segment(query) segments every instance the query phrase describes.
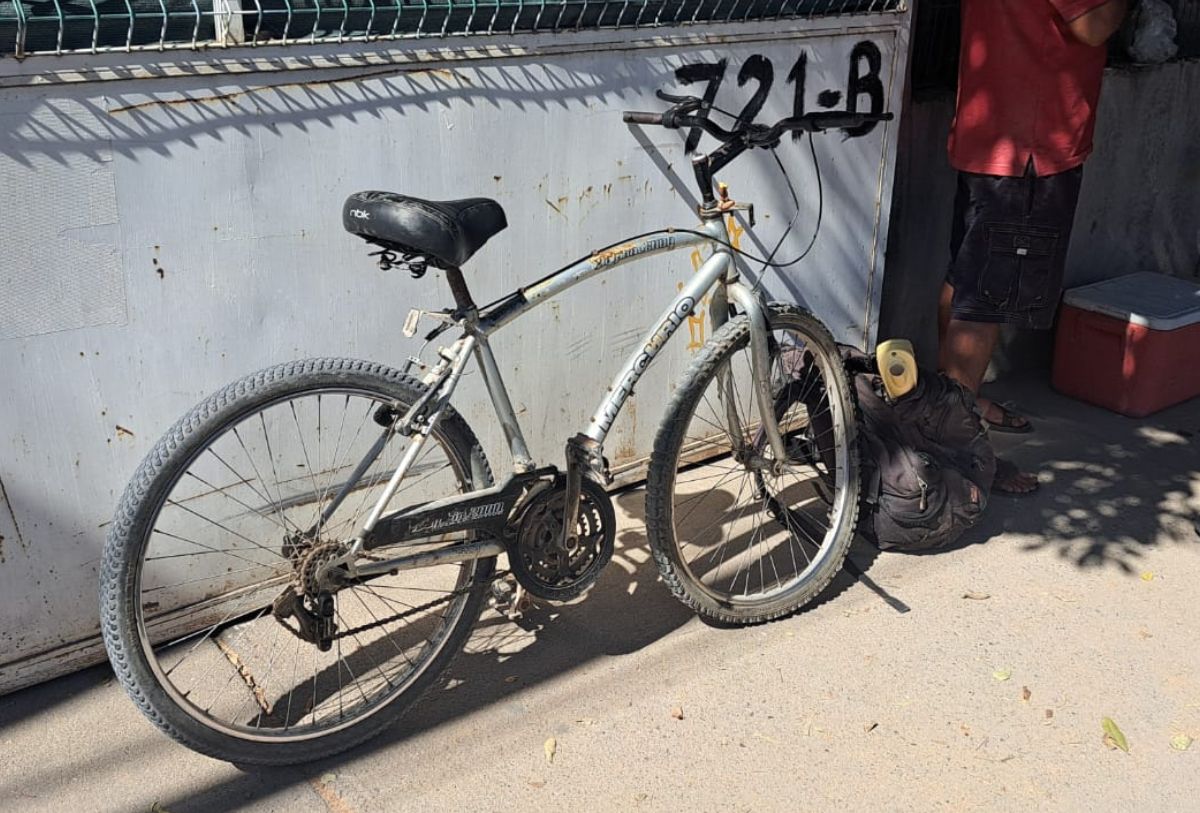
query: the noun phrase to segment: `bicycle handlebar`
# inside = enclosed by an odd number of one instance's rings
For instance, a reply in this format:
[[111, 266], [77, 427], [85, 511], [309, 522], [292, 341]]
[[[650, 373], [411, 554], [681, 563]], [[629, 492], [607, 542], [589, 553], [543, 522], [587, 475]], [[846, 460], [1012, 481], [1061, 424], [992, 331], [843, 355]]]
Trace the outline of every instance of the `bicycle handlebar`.
[[692, 115], [696, 110], [706, 114], [713, 106], [700, 98], [672, 96], [659, 90], [657, 96], [674, 104], [669, 109], [660, 113], [629, 111], [622, 113], [625, 123], [661, 126], [671, 129], [684, 128], [700, 128], [720, 141], [722, 145], [711, 153], [693, 160], [693, 168], [702, 197], [702, 213], [713, 209], [716, 203], [713, 191], [713, 176], [747, 149], [776, 147], [786, 132], [819, 132], [830, 129], [853, 128], [869, 123], [893, 120], [892, 113], [870, 113], [822, 111], [786, 118], [770, 126], [750, 123], [731, 131], [711, 122], [706, 115]]
[[672, 129], [687, 127], [698, 127], [719, 140], [726, 143], [741, 140], [749, 147], [764, 147], [775, 146], [785, 132], [820, 132], [825, 130], [857, 127], [870, 122], [890, 121], [895, 117], [892, 113], [868, 113], [829, 111], [815, 112], [783, 119], [771, 126], [752, 124], [741, 130], [731, 131], [717, 125], [704, 116], [688, 115], [693, 110], [705, 108], [703, 100], [693, 97], [674, 97], [659, 92], [659, 97], [676, 102], [669, 110], [659, 113], [629, 111], [623, 112], [623, 121], [629, 123], [661, 126]]
[[623, 121], [627, 123], [654, 125], [659, 126], [663, 125], [663, 114], [646, 112], [625, 111], [623, 114]]

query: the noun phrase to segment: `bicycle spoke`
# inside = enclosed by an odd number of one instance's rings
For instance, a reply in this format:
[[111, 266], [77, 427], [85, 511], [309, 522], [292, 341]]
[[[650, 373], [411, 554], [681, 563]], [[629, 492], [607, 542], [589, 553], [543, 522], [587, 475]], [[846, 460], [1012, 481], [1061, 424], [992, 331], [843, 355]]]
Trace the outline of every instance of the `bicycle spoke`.
[[738, 472], [745, 473], [745, 469], [735, 469], [723, 477], [711, 488], [709, 492], [702, 492], [688, 498], [683, 504], [690, 502], [696, 502], [685, 515], [676, 520], [677, 525], [684, 523], [691, 516], [694, 511], [703, 506], [702, 500], [709, 497], [712, 491], [713, 491], [730, 477], [736, 475]]
[[[271, 499], [260, 492], [252, 485], [253, 480], [244, 477], [230, 464], [213, 450], [211, 446], [205, 450], [216, 459], [236, 477], [241, 484], [245, 484], [255, 495], [259, 499], [272, 506], [277, 512], [279, 519], [277, 523], [286, 533], [290, 532], [287, 526], [281, 510]], [[200, 479], [189, 470], [186, 474]], [[255, 478], [261, 481], [259, 474], [255, 470]], [[258, 509], [251, 509], [255, 513], [260, 513]]]
[[[351, 589], [349, 592], [363, 607], [372, 618], [374, 622], [379, 623], [380, 620], [370, 608], [362, 597], [358, 593], [357, 589]], [[415, 668], [415, 666], [405, 653], [390, 634], [384, 633], [388, 641], [401, 657], [405, 659], [409, 666]]]
[[[802, 593], [831, 558], [824, 554], [831, 540], [848, 540], [844, 524], [835, 535], [831, 511], [846, 511], [848, 501], [837, 459], [831, 457], [844, 441], [847, 416], [832, 399], [846, 397], [828, 386], [840, 360], [829, 343], [812, 342], [808, 334], [791, 326], [804, 326], [808, 317], [787, 314], [781, 326], [773, 316], [768, 345], [769, 361], [764, 371], [774, 399], [769, 411], [760, 405], [748, 325], [736, 342], [712, 353], [686, 402], [689, 410], [674, 438], [675, 472], [670, 479], [672, 542], [682, 568], [680, 590], [689, 597], [703, 593], [724, 604], [715, 617], [766, 618], [755, 606], [786, 607], [786, 593]], [[788, 459], [778, 460], [766, 436], [763, 412], [774, 413]], [[808, 515], [823, 506], [827, 514], [821, 519]]]
[[[752, 506], [752, 502], [743, 505], [735, 520], [727, 526], [726, 533], [722, 545], [722, 560], [723, 562], [728, 552], [734, 530], [741, 522], [745, 517], [746, 511]], [[736, 505], [740, 503], [746, 486], [751, 478], [747, 477], [743, 481], [733, 505]], [[742, 571], [739, 565], [731, 581], [731, 591], [732, 593], [738, 574]]]
[[[236, 426], [231, 431], [241, 448], [257, 478], [262, 483], [267, 495], [263, 498], [272, 505], [281, 523], [286, 526], [288, 522], [282, 508], [282, 500], [272, 499], [269, 495], [269, 489], [265, 480], [259, 471]], [[299, 532], [299, 528], [292, 523], [293, 532]], [[276, 483], [278, 487], [278, 479], [276, 475]]]
[[[727, 552], [727, 544], [731, 531], [732, 523], [723, 529], [721, 537], [721, 542], [709, 554], [709, 562], [717, 550], [721, 550], [721, 556], [717, 564], [717, 569], [713, 579], [719, 579], [719, 574]], [[735, 506], [739, 503], [747, 480], [743, 479], [742, 483], [739, 487], [738, 493], [733, 502]]]
[[211, 493], [218, 493], [225, 497], [254, 515], [267, 519], [286, 533], [288, 529], [272, 518], [262, 515], [259, 510], [249, 505], [243, 501], [226, 492], [224, 488], [213, 485], [203, 478], [190, 471], [184, 473], [213, 490]]
[[[346, 414], [349, 403], [349, 397], [347, 394], [343, 407], [337, 435], [333, 452], [329, 475], [323, 487], [319, 501], [322, 505], [332, 489], [336, 473], [339, 469], [338, 465], [340, 446], [345, 423]], [[320, 414], [320, 409], [318, 406], [318, 414]]]
[[[267, 432], [265, 420], [263, 412], [259, 412], [258, 416], [267, 450], [267, 454], [273, 473], [279, 507], [283, 507], [282, 488], [283, 482], [279, 476], [275, 460], [275, 456], [271, 445], [269, 433]], [[236, 426], [234, 430], [236, 435]]]
[[[262, 678], [262, 684], [267, 686], [274, 667], [275, 659], [279, 644], [279, 640], [282, 633], [281, 629], [279, 625], [274, 625], [274, 634], [272, 638], [271, 650], [268, 656], [268, 661], [266, 671]], [[256, 717], [255, 728], [261, 730], [262, 714], [265, 710], [269, 715], [273, 709], [274, 704], [270, 704], [270, 709], [260, 709], [259, 713]], [[260, 685], [260, 690], [265, 691]]]
[[293, 421], [297, 430], [297, 435], [300, 442], [304, 460], [304, 466], [309, 476], [313, 489], [313, 496], [316, 501], [312, 526], [315, 526], [320, 517], [322, 507], [319, 496], [320, 492], [316, 480], [317, 473], [313, 469], [308, 455], [307, 446], [304, 441], [304, 433], [299, 424], [294, 399], [288, 402]]
[[[299, 637], [309, 622], [294, 614], [315, 612], [317, 597], [297, 594], [298, 608], [278, 603], [281, 590], [300, 583], [298, 569], [311, 549], [339, 541], [338, 530], [358, 524], [394, 471], [409, 444], [388, 442], [356, 483], [345, 480], [347, 467], [364, 454], [374, 409], [397, 399], [333, 388], [283, 396], [231, 419], [185, 463], [160, 503], [141, 555], [138, 601], [155, 612], [146, 623], [171, 638], [152, 647], [160, 681], [188, 716], [239, 736], [304, 741], [354, 723], [368, 711], [403, 694], [443, 651], [469, 603], [463, 590], [481, 565], [479, 560], [388, 574], [334, 591], [334, 628], [327, 652]], [[470, 447], [438, 428], [429, 436], [395, 495], [397, 507], [460, 494], [470, 481], [470, 462], [457, 449]], [[451, 543], [452, 534], [408, 544], [398, 555]], [[303, 531], [303, 517], [328, 510], [329, 518], [317, 533]], [[342, 488], [363, 493], [343, 496], [332, 509], [327, 509]], [[273, 616], [276, 605], [289, 615]]]

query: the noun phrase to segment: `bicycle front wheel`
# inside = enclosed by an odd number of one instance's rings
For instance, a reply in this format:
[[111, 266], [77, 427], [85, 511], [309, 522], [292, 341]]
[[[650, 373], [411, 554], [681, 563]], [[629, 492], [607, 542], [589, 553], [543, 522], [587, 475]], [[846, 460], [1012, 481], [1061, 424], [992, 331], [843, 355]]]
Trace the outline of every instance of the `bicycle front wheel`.
[[[382, 407], [408, 408], [424, 393], [420, 384], [387, 367], [344, 359], [321, 359], [279, 365], [235, 382], [197, 406], [160, 440], [135, 474], [120, 503], [105, 546], [101, 574], [101, 628], [116, 675], [139, 708], [164, 732], [197, 751], [232, 762], [266, 764], [300, 763], [340, 752], [379, 731], [431, 686], [463, 644], [480, 611], [494, 566], [494, 557], [400, 572], [352, 584], [315, 600], [305, 576], [344, 549], [374, 505], [411, 440], [392, 433]], [[448, 409], [417, 456], [392, 505], [420, 503], [491, 485], [491, 473], [472, 431], [454, 411]], [[331, 636], [306, 635], [302, 617], [311, 622], [317, 606], [336, 625]], [[343, 488], [375, 443], [387, 436], [386, 445], [353, 486]], [[428, 540], [438, 548], [459, 540], [448, 537]]]
[[749, 321], [743, 314], [728, 321], [702, 348], [673, 399], [657, 435], [647, 485], [647, 529], [651, 548], [666, 584], [679, 599], [700, 614], [725, 622], [754, 623], [784, 616], [812, 601], [838, 573], [855, 531], [859, 491], [855, 409], [843, 362], [830, 334], [818, 320], [798, 308], [774, 304], [768, 309], [772, 404], [786, 448], [786, 460], [777, 461], [765, 437], [751, 373]]

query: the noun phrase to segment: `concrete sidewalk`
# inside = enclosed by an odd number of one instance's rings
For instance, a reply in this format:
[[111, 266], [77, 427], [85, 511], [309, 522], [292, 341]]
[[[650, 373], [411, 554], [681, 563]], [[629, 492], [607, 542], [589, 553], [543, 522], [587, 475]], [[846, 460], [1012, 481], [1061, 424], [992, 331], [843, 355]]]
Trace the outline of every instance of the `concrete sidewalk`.
[[[0, 698], [0, 810], [35, 811], [273, 811], [644, 809], [709, 811], [871, 808], [882, 810], [1195, 810], [1200, 793], [1200, 657], [1196, 610], [1200, 565], [1200, 400], [1135, 422], [1058, 397], [1041, 384], [1016, 382], [997, 390], [1037, 423], [1032, 436], [997, 436], [997, 445], [1023, 465], [1040, 467], [1046, 484], [1036, 498], [996, 501], [964, 547], [934, 555], [881, 554], [860, 544], [852, 555], [863, 579], [840, 576], [820, 603], [793, 618], [751, 629], [719, 629], [701, 623], [667, 594], [648, 555], [642, 524], [642, 490], [619, 496], [622, 523], [615, 562], [586, 599], [570, 606], [536, 608], [518, 626], [488, 612], [446, 690], [431, 696], [385, 735], [336, 760], [299, 769], [246, 772], [178, 747], [145, 722], [102, 667]], [[1115, 719], [1128, 738], [1129, 754], [1104, 747], [1101, 718]], [[1184, 752], [1170, 744], [1181, 733], [1199, 740]], [[558, 748], [548, 763], [543, 743], [553, 736]]]

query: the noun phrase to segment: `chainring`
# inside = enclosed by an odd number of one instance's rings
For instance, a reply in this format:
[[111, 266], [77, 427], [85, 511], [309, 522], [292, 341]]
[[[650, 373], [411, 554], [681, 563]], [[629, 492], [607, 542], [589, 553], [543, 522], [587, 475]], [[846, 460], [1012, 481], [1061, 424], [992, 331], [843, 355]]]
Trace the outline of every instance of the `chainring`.
[[615, 534], [615, 514], [610, 498], [602, 486], [586, 477], [582, 480], [576, 535], [569, 548], [564, 550], [561, 539], [566, 487], [565, 479], [559, 477], [553, 484], [531, 497], [522, 510], [514, 531], [506, 540], [510, 569], [519, 584], [534, 596], [551, 601], [567, 601], [580, 595], [593, 584], [613, 555]]

